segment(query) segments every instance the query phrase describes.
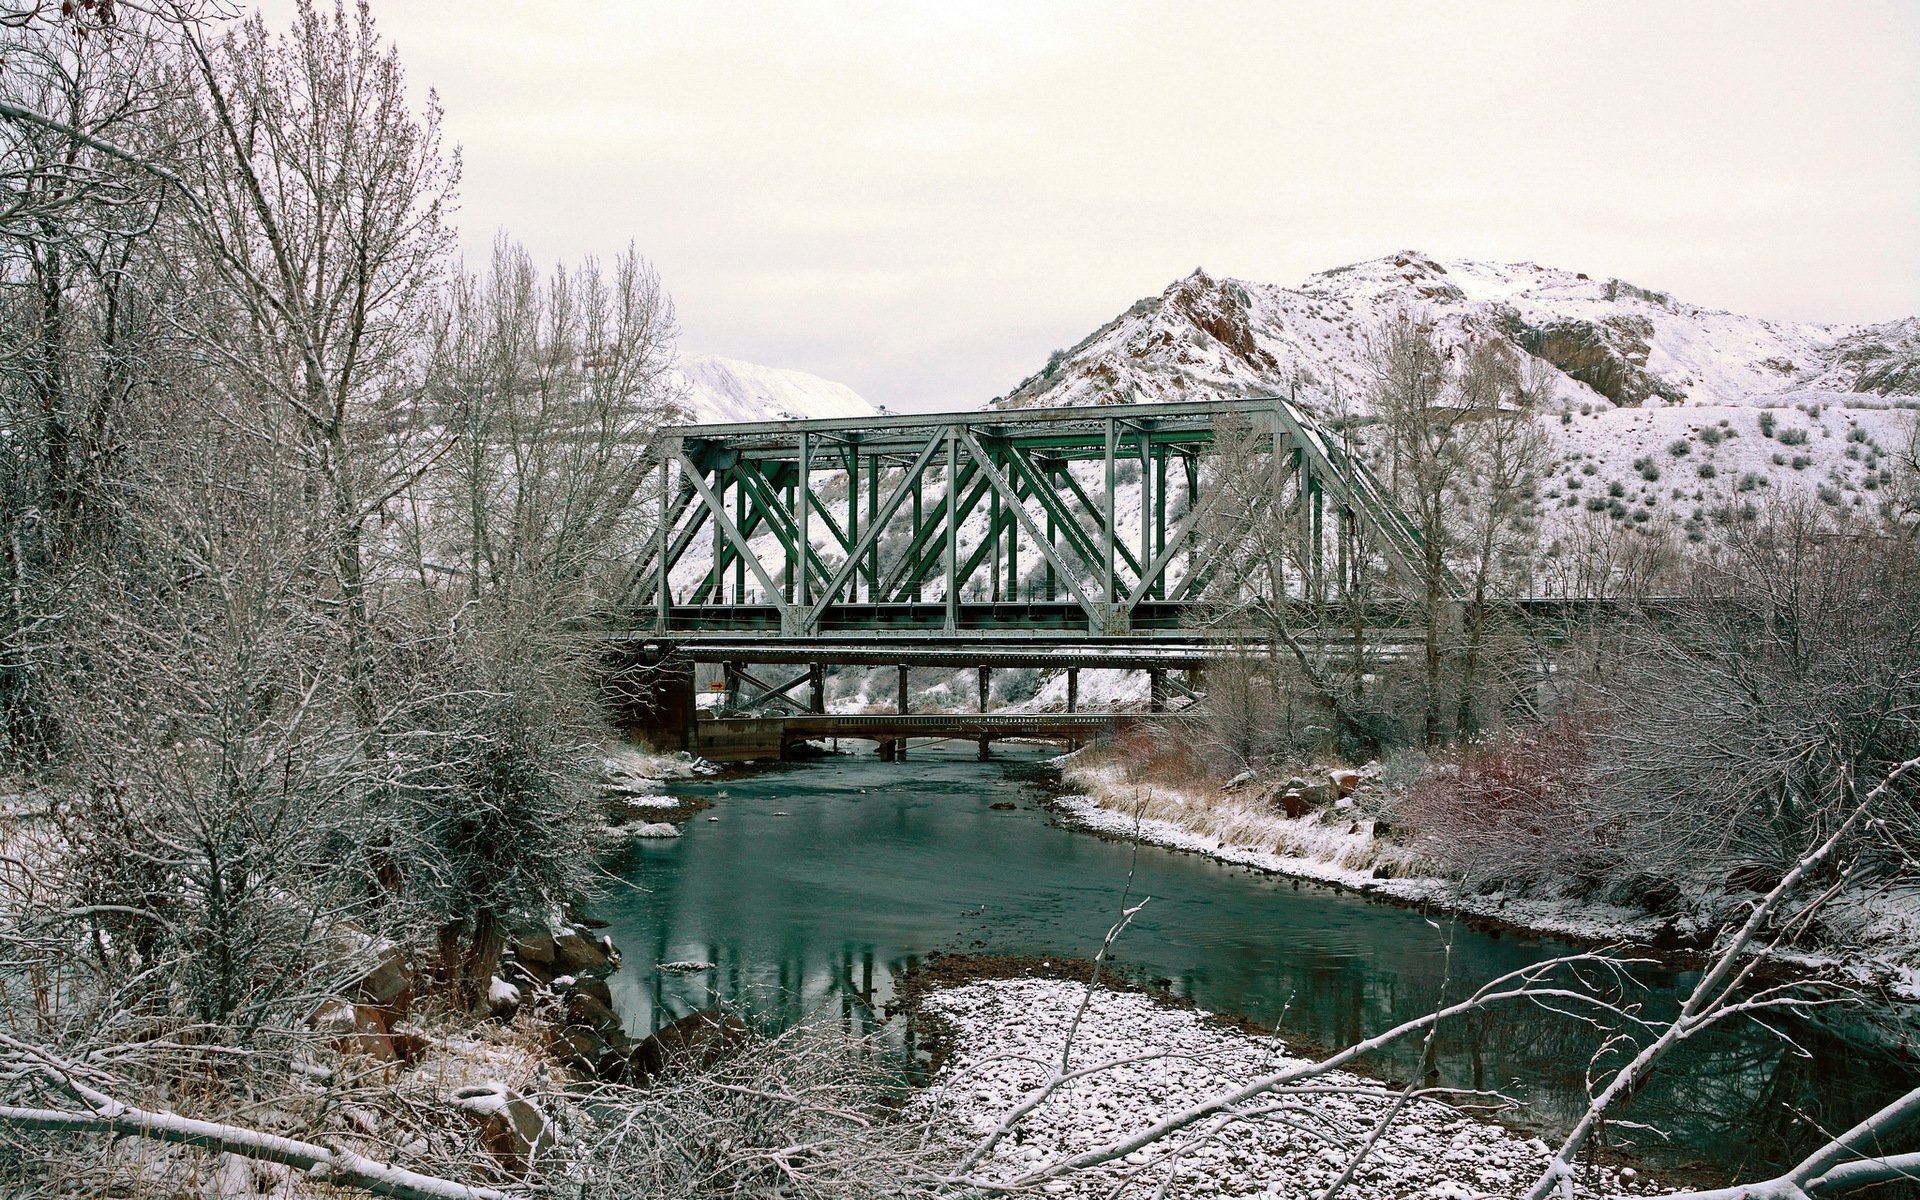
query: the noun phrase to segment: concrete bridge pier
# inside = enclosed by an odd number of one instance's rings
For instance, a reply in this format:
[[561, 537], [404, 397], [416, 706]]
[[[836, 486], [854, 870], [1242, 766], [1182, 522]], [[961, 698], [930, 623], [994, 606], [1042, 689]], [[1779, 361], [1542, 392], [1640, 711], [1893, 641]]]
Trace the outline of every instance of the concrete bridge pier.
[[978, 760], [987, 762], [990, 758], [990, 740], [983, 738], [978, 741]]
[[1167, 695], [1165, 672], [1160, 669], [1149, 669], [1147, 673], [1149, 682], [1149, 711], [1156, 713], [1165, 711]]

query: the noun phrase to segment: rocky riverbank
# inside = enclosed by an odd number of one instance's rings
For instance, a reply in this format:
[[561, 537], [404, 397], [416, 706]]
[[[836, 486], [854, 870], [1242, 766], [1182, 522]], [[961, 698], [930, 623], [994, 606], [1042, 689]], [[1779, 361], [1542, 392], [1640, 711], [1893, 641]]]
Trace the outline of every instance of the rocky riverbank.
[[[1052, 803], [1071, 822], [1092, 832], [1202, 854], [1219, 861], [1351, 891], [1384, 901], [1454, 915], [1470, 922], [1595, 945], [1624, 945], [1649, 950], [1681, 966], [1702, 961], [1720, 929], [1702, 927], [1685, 915], [1661, 915], [1585, 897], [1519, 895], [1502, 890], [1473, 891], [1438, 873], [1395, 837], [1363, 790], [1377, 785], [1362, 772], [1353, 772], [1360, 795], [1343, 797], [1333, 779], [1261, 781], [1251, 779], [1179, 782], [1148, 778], [1122, 763], [1083, 751], [1055, 760], [1062, 772], [1062, 792]], [[1795, 950], [1773, 950], [1768, 956], [1784, 970], [1798, 975], [1827, 977], [1898, 1008], [1911, 1009], [1908, 1024], [1920, 1016], [1920, 915], [1888, 904], [1854, 922], [1872, 925], [1871, 949], [1844, 955]], [[1831, 911], [1873, 907], [1856, 896], [1835, 899]]]
[[[1065, 1061], [1074, 1071], [1109, 1063], [1060, 1088], [1014, 1127], [975, 1170], [1007, 1184], [1042, 1171], [1050, 1164], [1095, 1151], [1260, 1077], [1301, 1065], [1283, 1042], [1232, 1028], [1198, 1011], [1157, 1002], [1152, 996], [1041, 978], [989, 979], [932, 992], [922, 1000], [922, 1010], [951, 1029], [945, 1065], [916, 1103], [969, 1143], [987, 1137]], [[1344, 1196], [1364, 1200], [1447, 1199], [1518, 1194], [1540, 1174], [1551, 1154], [1546, 1144], [1428, 1099], [1398, 1105], [1393, 1086], [1334, 1071], [1296, 1090], [1251, 1098], [1163, 1140], [1091, 1169], [1037, 1183], [1043, 1194], [1091, 1198], [1125, 1194], [1198, 1197], [1318, 1198], [1360, 1157]], [[1627, 1195], [1663, 1192], [1629, 1166], [1586, 1167], [1581, 1194]], [[1369, 1146], [1389, 1110], [1395, 1117]]]

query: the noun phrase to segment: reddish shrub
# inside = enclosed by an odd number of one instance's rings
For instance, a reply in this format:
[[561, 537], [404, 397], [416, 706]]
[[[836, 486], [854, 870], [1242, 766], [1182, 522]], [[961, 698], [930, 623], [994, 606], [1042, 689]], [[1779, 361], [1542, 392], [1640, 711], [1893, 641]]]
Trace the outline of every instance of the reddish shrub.
[[1465, 749], [1418, 780], [1402, 799], [1398, 816], [1419, 852], [1465, 879], [1508, 883], [1524, 887], [1555, 881], [1576, 890], [1592, 885], [1605, 859], [1611, 832], [1585, 802], [1582, 782], [1592, 754], [1590, 713], [1564, 713], [1549, 721]]

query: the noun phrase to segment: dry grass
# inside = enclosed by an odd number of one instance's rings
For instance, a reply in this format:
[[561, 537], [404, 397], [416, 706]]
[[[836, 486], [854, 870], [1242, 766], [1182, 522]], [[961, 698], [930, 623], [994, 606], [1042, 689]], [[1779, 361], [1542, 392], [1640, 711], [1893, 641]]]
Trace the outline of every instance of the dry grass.
[[1089, 748], [1066, 765], [1064, 779], [1068, 786], [1092, 796], [1103, 808], [1138, 819], [1162, 821], [1223, 848], [1231, 847], [1318, 862], [1347, 871], [1368, 874], [1381, 870], [1395, 877], [1431, 873], [1431, 865], [1394, 839], [1374, 837], [1376, 822], [1352, 809], [1322, 809], [1289, 819], [1266, 799], [1268, 792], [1257, 785], [1231, 792], [1191, 754], [1178, 750], [1143, 757], [1125, 745]]

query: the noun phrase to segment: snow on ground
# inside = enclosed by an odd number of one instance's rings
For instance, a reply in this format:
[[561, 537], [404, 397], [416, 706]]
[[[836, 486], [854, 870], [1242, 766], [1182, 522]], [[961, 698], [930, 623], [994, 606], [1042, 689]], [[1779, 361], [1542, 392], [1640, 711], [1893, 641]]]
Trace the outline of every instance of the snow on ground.
[[[1367, 895], [1487, 919], [1534, 931], [1596, 942], [1649, 942], [1664, 922], [1644, 912], [1595, 902], [1458, 892], [1452, 880], [1424, 874], [1379, 878], [1374, 872], [1383, 863], [1404, 868], [1406, 854], [1373, 838], [1373, 822], [1348, 810], [1326, 809], [1294, 820], [1275, 815], [1256, 821], [1227, 822], [1239, 826], [1239, 836], [1227, 841], [1215, 833], [1222, 821], [1206, 802], [1195, 798], [1183, 805], [1184, 821], [1139, 815], [1145, 807], [1163, 808], [1167, 789], [1160, 785], [1130, 784], [1101, 786], [1095, 773], [1082, 769], [1068, 778], [1077, 786], [1100, 785], [1100, 794], [1058, 796], [1054, 802], [1083, 827], [1116, 836], [1203, 854], [1223, 862], [1345, 888]], [[1142, 803], [1141, 791], [1160, 792], [1160, 803]]]
[[[1123, 1062], [1069, 1084], [1028, 1115], [977, 1169], [1004, 1182], [1064, 1157], [1095, 1149], [1247, 1081], [1295, 1065], [1278, 1040], [1252, 1037], [1208, 1020], [1205, 1013], [1165, 1006], [1147, 997], [1040, 978], [981, 982], [932, 994], [924, 1005], [956, 1032], [952, 1054], [941, 1074], [918, 1102], [951, 1121], [964, 1141], [974, 1142], [988, 1134], [1055, 1068], [1083, 997], [1089, 1004], [1073, 1035], [1073, 1068]], [[1223, 1125], [1202, 1123], [1181, 1136], [1113, 1163], [1045, 1183], [1042, 1194], [1119, 1200], [1152, 1196], [1172, 1176], [1166, 1195], [1184, 1197], [1318, 1197], [1338, 1178], [1389, 1102], [1372, 1094], [1380, 1086], [1348, 1073], [1333, 1073], [1312, 1082], [1312, 1094], [1267, 1095], [1258, 1106], [1275, 1110]], [[1343, 1196], [1351, 1200], [1516, 1196], [1536, 1178], [1550, 1157], [1546, 1146], [1432, 1101], [1416, 1101], [1401, 1113], [1359, 1168]], [[1631, 1174], [1606, 1172], [1587, 1182], [1608, 1194], [1654, 1190]]]

